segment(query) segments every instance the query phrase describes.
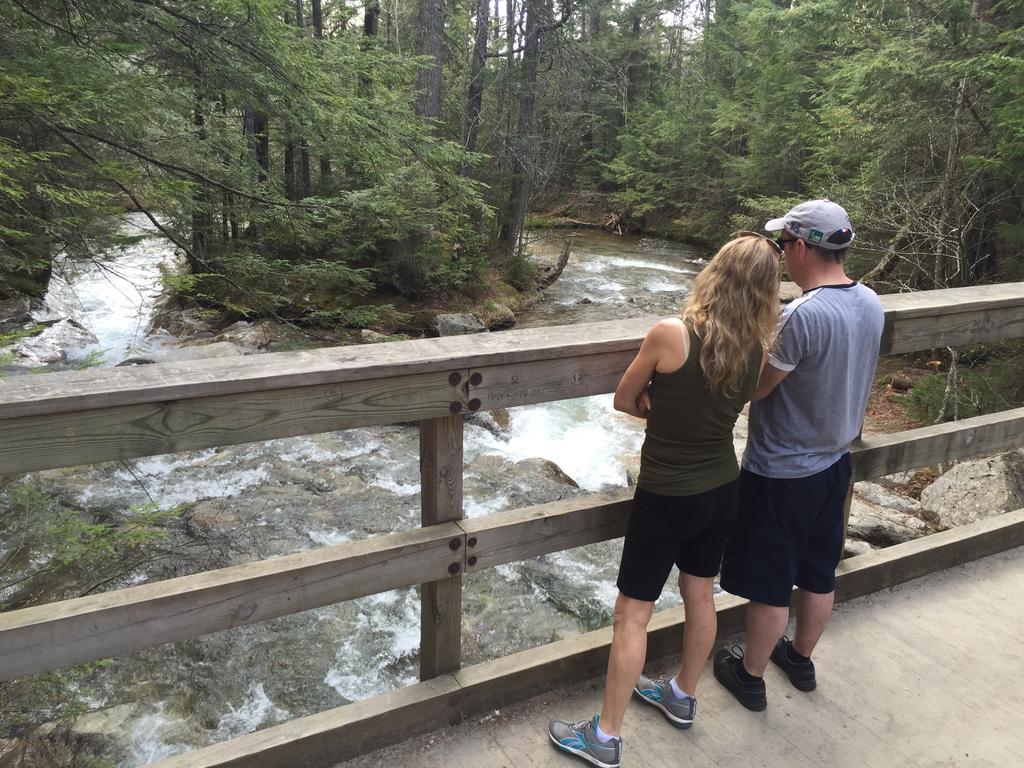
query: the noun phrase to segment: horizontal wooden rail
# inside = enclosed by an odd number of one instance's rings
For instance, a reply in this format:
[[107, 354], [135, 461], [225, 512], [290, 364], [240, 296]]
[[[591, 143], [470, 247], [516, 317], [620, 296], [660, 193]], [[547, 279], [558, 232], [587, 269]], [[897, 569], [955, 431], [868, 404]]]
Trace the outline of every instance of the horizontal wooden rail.
[[898, 354], [954, 345], [1002, 339], [1024, 337], [1024, 315], [1021, 301], [1024, 282], [886, 295], [880, 297], [886, 312], [886, 322], [880, 351], [881, 355]]
[[447, 578], [453, 565], [462, 570], [464, 534], [454, 523], [446, 523], [271, 559], [0, 614], [0, 681], [97, 659], [120, 655], [133, 650], [253, 623], [400, 587]]
[[[623, 489], [408, 531], [72, 600], [0, 614], [0, 680], [18, 677], [260, 621], [382, 591], [439, 580], [461, 571], [468, 572], [623, 536], [632, 493]], [[1024, 420], [1024, 408], [953, 423], [868, 438], [852, 447], [856, 479], [867, 479], [939, 461], [947, 461], [1018, 446]]]
[[[519, 701], [564, 685], [577, 684], [604, 672], [613, 631], [608, 627], [466, 668], [452, 674], [311, 716], [301, 718], [157, 762], [149, 768], [279, 768], [328, 766], [363, 753]], [[973, 560], [1024, 546], [1024, 509], [846, 560], [838, 567], [836, 597], [842, 602]], [[683, 608], [656, 613], [648, 630], [648, 659], [679, 653], [679, 637], [684, 624]], [[747, 600], [720, 594], [716, 599], [719, 634], [723, 638], [742, 629]]]
[[[378, 424], [431, 419], [454, 413], [543, 402], [611, 392], [654, 318], [619, 321], [244, 357], [0, 379], [0, 466], [6, 474], [115, 460]], [[881, 297], [887, 315], [881, 354], [897, 353], [965, 342], [1024, 336], [1024, 282]]]
[[851, 451], [854, 457], [854, 480], [864, 480], [993, 452], [1004, 451], [1019, 447], [1024, 443], [1024, 407], [921, 428], [893, 433], [868, 436], [854, 442]]
[[632, 495], [630, 491], [620, 490], [576, 498], [464, 520], [459, 523], [467, 535], [467, 573], [498, 565], [624, 536]]

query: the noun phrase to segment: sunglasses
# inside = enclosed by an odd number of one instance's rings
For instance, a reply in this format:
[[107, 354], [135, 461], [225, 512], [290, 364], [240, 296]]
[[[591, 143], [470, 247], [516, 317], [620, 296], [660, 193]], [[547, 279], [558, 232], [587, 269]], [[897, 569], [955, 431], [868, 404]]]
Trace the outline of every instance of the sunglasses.
[[756, 237], [766, 241], [770, 244], [777, 255], [782, 256], [784, 251], [783, 242], [792, 242], [788, 240], [783, 241], [782, 238], [772, 238], [762, 233], [746, 230], [741, 230], [734, 233], [733, 238], [748, 236]]

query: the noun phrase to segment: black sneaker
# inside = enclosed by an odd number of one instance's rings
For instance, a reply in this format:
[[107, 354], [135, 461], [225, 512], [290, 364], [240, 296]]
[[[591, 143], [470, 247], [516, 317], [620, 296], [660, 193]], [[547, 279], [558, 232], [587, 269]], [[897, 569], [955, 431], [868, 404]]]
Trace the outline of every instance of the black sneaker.
[[792, 685], [799, 690], [806, 692], [813, 691], [816, 687], [815, 668], [813, 662], [809, 659], [805, 662], [794, 662], [789, 654], [792, 647], [792, 642], [787, 636], [783, 636], [775, 646], [770, 657], [772, 661], [786, 672]]
[[754, 711], [764, 711], [767, 705], [765, 684], [762, 678], [751, 681], [742, 680], [739, 675], [742, 667], [743, 652], [736, 646], [732, 649], [722, 649], [717, 652], [714, 657], [713, 667], [714, 677], [728, 690], [748, 709]]

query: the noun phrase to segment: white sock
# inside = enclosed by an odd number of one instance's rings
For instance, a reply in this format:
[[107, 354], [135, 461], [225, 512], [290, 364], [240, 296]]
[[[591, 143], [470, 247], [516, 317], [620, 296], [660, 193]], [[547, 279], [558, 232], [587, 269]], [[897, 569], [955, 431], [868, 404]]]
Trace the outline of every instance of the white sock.
[[692, 698], [696, 698], [682, 690], [677, 684], [674, 677], [670, 679], [671, 687], [676, 696], [681, 698], [683, 697]]
[[595, 733], [597, 737], [601, 743], [607, 743], [610, 739], [617, 738], [605, 733], [600, 727], [599, 722], [595, 724]]

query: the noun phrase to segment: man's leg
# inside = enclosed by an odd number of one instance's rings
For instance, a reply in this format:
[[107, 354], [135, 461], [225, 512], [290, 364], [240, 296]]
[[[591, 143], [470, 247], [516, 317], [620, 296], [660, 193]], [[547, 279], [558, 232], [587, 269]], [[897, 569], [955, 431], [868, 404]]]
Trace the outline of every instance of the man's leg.
[[628, 597], [620, 592], [614, 607], [613, 634], [603, 701], [599, 724], [602, 731], [611, 736], [619, 736], [626, 708], [634, 687], [643, 669], [646, 655], [647, 627], [653, 613], [654, 603]]
[[810, 657], [830, 617], [834, 601], [834, 592], [820, 594], [801, 589], [797, 591], [796, 604], [796, 629], [792, 643], [793, 649], [803, 656]]
[[684, 603], [685, 621], [684, 629], [682, 666], [675, 678], [677, 685], [689, 695], [695, 696], [698, 683], [709, 655], [714, 644], [717, 632], [717, 615], [715, 609], [713, 590], [713, 578], [699, 577], [680, 572], [679, 581], [680, 593]]
[[747, 607], [746, 626], [746, 646], [743, 657], [743, 668], [753, 677], [763, 677], [772, 651], [785, 630], [790, 609], [751, 601]]

